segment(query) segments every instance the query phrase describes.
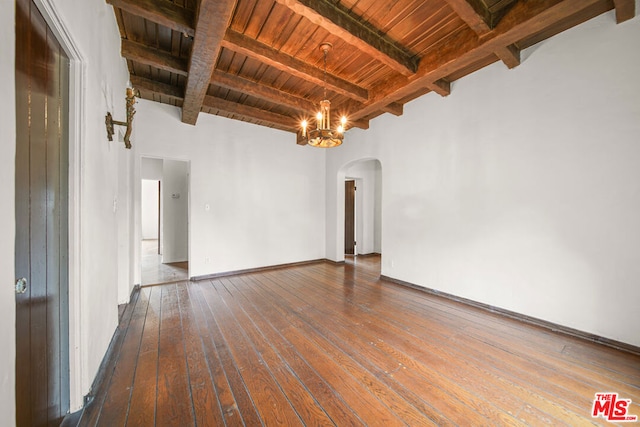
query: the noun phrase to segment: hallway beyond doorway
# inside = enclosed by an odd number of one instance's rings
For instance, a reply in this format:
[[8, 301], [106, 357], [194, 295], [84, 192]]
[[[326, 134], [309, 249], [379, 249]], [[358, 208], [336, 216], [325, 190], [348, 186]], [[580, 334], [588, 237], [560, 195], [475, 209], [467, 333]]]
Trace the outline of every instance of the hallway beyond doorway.
[[181, 262], [162, 264], [162, 256], [158, 254], [158, 239], [146, 239], [141, 241], [141, 251], [142, 255], [141, 262], [141, 286], [188, 280], [188, 262]]

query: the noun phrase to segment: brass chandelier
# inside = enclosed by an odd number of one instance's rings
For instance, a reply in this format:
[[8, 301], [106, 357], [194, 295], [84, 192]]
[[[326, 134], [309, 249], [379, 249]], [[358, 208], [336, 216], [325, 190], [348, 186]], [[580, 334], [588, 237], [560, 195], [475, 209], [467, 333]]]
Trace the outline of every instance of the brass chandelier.
[[320, 50], [322, 50], [324, 59], [324, 98], [320, 103], [320, 110], [316, 116], [316, 129], [307, 130], [309, 124], [306, 119], [301, 122], [302, 130], [302, 137], [305, 142], [314, 147], [327, 148], [335, 147], [342, 144], [347, 121], [346, 115], [341, 117], [340, 124], [332, 131], [330, 122], [331, 118], [330, 106], [331, 104], [327, 97], [326, 83], [327, 69], [327, 55], [332, 47], [331, 43], [325, 42], [320, 45]]

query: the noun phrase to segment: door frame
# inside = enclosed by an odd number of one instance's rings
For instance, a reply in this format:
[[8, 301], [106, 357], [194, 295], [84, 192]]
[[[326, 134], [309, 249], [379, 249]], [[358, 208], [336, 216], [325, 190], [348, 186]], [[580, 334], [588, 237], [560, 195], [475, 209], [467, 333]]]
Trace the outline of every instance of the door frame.
[[[133, 242], [133, 256], [132, 261], [134, 266], [134, 274], [133, 283], [141, 286], [142, 280], [142, 253], [141, 249], [142, 231], [142, 216], [141, 212], [142, 184], [142, 166], [143, 158], [161, 160], [180, 161], [187, 164], [187, 232], [188, 237], [187, 252], [187, 259], [189, 263], [188, 270], [188, 278], [191, 279], [192, 268], [192, 216], [193, 208], [191, 204], [191, 181], [192, 161], [186, 158], [158, 155], [154, 153], [140, 152], [136, 154], [136, 159], [134, 169], [134, 200], [135, 200], [133, 212], [134, 219]], [[160, 210], [162, 210], [162, 194], [160, 195], [161, 203]], [[164, 219], [161, 212], [161, 223]], [[161, 233], [159, 240], [163, 238]]]
[[[357, 243], [359, 235], [357, 227], [361, 221], [358, 220], [358, 216], [360, 213], [360, 209], [357, 208], [358, 202], [358, 195], [357, 188], [361, 180], [357, 178], [347, 177], [345, 179], [345, 198], [344, 202], [345, 206], [344, 215], [345, 219], [344, 222], [345, 233], [344, 231], [345, 256], [349, 255], [358, 256]], [[348, 254], [347, 251], [347, 182], [353, 182], [354, 191], [353, 198], [352, 211], [351, 215], [353, 216], [353, 236], [351, 236], [353, 243], [353, 254]]]
[[83, 280], [81, 267], [82, 263], [81, 245], [83, 232], [81, 218], [82, 187], [81, 182], [81, 166], [83, 159], [82, 141], [86, 132], [84, 123], [86, 100], [83, 88], [87, 79], [87, 62], [58, 10], [54, 0], [33, 0], [58, 41], [69, 58], [70, 63], [69, 78], [69, 172], [69, 204], [68, 208], [69, 220], [68, 228], [69, 236], [68, 260], [69, 264], [69, 359], [70, 411], [74, 412], [83, 406], [83, 390], [88, 390], [90, 385], [86, 367], [88, 363], [86, 352], [81, 351], [86, 340], [87, 331], [82, 327], [83, 323], [82, 296], [80, 284]]
[[[353, 166], [359, 163], [371, 161], [375, 161], [380, 165], [381, 171], [384, 177], [384, 167], [381, 161], [375, 157], [363, 157], [344, 163], [338, 170], [332, 185], [336, 192], [329, 198], [335, 200], [334, 205], [328, 205], [327, 213], [331, 221], [328, 226], [331, 234], [331, 238], [327, 240], [327, 256], [330, 260], [341, 263], [345, 261], [345, 247], [344, 243], [345, 229], [345, 180], [355, 180], [357, 186], [359, 178], [349, 174], [349, 169]], [[358, 227], [362, 227], [362, 219], [359, 226], [356, 218], [356, 244], [358, 239], [363, 240], [362, 232], [358, 233]], [[356, 216], [358, 214], [358, 194], [356, 190]], [[383, 232], [384, 226], [382, 222], [381, 226], [380, 235], [383, 244]], [[384, 196], [381, 192], [381, 199], [376, 202], [381, 203]], [[363, 212], [362, 205], [359, 205], [361, 214]], [[365, 186], [361, 181], [360, 185]]]

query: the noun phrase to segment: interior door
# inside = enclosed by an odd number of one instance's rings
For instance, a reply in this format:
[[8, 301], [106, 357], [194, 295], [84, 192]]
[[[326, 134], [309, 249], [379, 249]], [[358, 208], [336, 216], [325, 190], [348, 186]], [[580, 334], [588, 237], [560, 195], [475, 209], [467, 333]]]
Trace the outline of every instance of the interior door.
[[355, 254], [355, 244], [356, 246], [355, 237], [355, 194], [356, 188], [354, 180], [347, 180], [345, 183], [345, 254], [349, 254], [351, 255]]
[[29, 0], [16, 0], [16, 7], [16, 189], [16, 239], [15, 243], [16, 297], [16, 412], [17, 426], [59, 425], [69, 408], [68, 243], [68, 78], [69, 61], [33, 2]]

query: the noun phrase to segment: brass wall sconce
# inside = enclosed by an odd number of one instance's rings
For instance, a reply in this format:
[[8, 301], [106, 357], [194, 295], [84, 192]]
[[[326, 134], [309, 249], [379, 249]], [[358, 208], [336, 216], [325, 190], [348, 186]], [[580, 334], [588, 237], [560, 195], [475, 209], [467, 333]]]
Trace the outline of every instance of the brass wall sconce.
[[135, 90], [132, 88], [127, 88], [126, 93], [126, 111], [127, 113], [126, 122], [113, 120], [111, 113], [107, 111], [105, 121], [108, 139], [109, 141], [113, 141], [114, 129], [114, 125], [122, 126], [126, 126], [126, 131], [124, 137], [124, 142], [127, 149], [131, 149], [130, 137], [132, 130], [132, 124], [135, 113], [134, 105], [136, 96], [139, 96], [139, 91]]

